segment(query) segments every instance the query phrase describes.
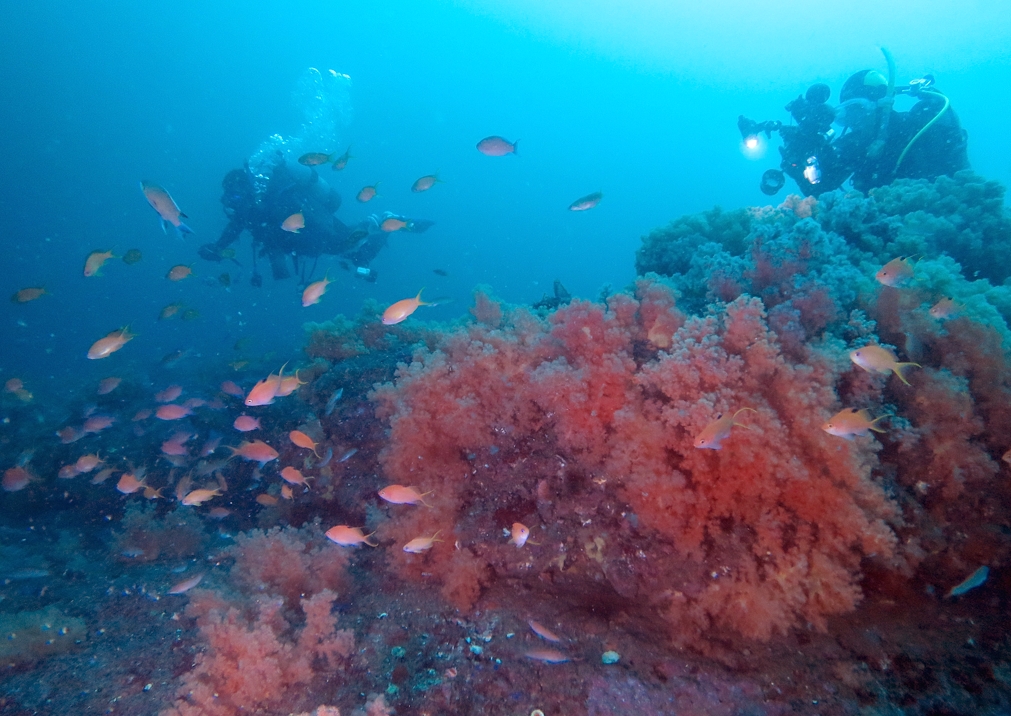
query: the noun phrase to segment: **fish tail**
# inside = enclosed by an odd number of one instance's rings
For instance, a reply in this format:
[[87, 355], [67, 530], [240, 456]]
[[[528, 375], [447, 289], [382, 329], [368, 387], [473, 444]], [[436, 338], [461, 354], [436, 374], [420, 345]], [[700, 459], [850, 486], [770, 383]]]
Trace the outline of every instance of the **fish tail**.
[[373, 536], [377, 532], [374, 532], [367, 535], [365, 535], [363, 539], [364, 543], [371, 547], [378, 547], [379, 545], [378, 540], [374, 543], [369, 541], [369, 538]]
[[736, 416], [745, 411], [758, 412], [754, 409], [749, 407], [744, 407], [735, 412], [733, 417], [734, 419], [732, 424], [738, 427], [742, 427], [748, 429], [752, 429], [752, 426], [745, 424], [736, 422]]
[[[182, 238], [184, 234], [194, 234], [193, 230], [184, 223], [180, 222], [176, 228], [176, 233], [178, 238]], [[181, 214], [180, 216], [186, 216]]]
[[518, 150], [517, 152], [518, 147], [518, 143], [518, 139], [512, 143], [513, 150], [513, 154], [518, 156]]
[[888, 431], [877, 427], [875, 425], [878, 421], [894, 416], [891, 414], [884, 414], [872, 420], [868, 426], [868, 429], [880, 433], [884, 433]]
[[911, 367], [923, 367], [919, 364], [914, 362], [899, 362], [901, 363], [896, 363], [893, 369], [894, 373], [899, 377], [901, 381], [907, 385], [911, 385], [904, 375], [905, 370]]

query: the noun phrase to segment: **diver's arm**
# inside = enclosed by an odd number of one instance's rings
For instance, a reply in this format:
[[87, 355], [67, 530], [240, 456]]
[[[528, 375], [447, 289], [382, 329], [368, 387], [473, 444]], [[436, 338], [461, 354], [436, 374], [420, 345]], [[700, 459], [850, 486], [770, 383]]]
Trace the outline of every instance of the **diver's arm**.
[[228, 247], [238, 239], [245, 227], [242, 222], [232, 219], [223, 230], [217, 242], [210, 244], [204, 244], [198, 250], [199, 255], [206, 260], [213, 261], [222, 261], [221, 251]]

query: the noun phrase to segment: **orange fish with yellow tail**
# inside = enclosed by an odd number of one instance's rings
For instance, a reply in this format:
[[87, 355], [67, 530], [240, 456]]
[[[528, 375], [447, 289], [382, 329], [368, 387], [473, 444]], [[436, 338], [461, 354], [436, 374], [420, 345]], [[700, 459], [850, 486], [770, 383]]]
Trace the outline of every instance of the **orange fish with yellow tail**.
[[87, 357], [90, 359], [102, 359], [121, 349], [125, 344], [134, 338], [136, 334], [131, 334], [126, 326], [125, 328], [112, 332], [95, 342], [88, 351]]
[[384, 311], [381, 322], [385, 325], [393, 325], [402, 322], [416, 311], [419, 306], [431, 306], [437, 304], [425, 302], [421, 300], [422, 288], [415, 298], [404, 299], [393, 304]]
[[408, 553], [419, 554], [429, 550], [433, 547], [435, 542], [442, 542], [437, 537], [441, 530], [430, 537], [421, 537], [413, 539], [403, 546], [403, 551]]
[[318, 303], [327, 290], [328, 285], [333, 282], [328, 279], [328, 271], [322, 280], [314, 282], [308, 285], [303, 292], [302, 297], [302, 306], [307, 307]]
[[922, 367], [918, 363], [910, 362], [899, 362], [893, 351], [878, 345], [869, 345], [850, 351], [849, 356], [852, 362], [866, 371], [886, 374], [893, 371], [904, 384], [910, 385], [904, 374], [905, 370], [911, 367]]
[[885, 414], [872, 419], [869, 411], [865, 409], [847, 408], [839, 412], [823, 424], [822, 429], [829, 434], [851, 440], [856, 436], [866, 436], [871, 431], [882, 433], [886, 431], [875, 426], [877, 422], [891, 415]]
[[97, 250], [92, 252], [87, 256], [83, 272], [84, 277], [101, 276], [100, 271], [104, 264], [109, 260], [117, 257], [113, 255], [112, 250], [106, 251]]
[[378, 547], [378, 542], [372, 542], [368, 540], [374, 533], [364, 534], [362, 528], [355, 528], [345, 525], [337, 525], [328, 530], [325, 534], [326, 537], [336, 544], [343, 546], [356, 546], [360, 544], [365, 544], [372, 547]]
[[751, 408], [746, 407], [738, 410], [732, 415], [718, 414], [716, 419], [707, 425], [694, 441], [695, 448], [720, 450], [722, 446], [722, 441], [729, 437], [734, 426], [750, 428], [748, 425], [736, 422], [737, 415], [745, 411], [758, 412]]

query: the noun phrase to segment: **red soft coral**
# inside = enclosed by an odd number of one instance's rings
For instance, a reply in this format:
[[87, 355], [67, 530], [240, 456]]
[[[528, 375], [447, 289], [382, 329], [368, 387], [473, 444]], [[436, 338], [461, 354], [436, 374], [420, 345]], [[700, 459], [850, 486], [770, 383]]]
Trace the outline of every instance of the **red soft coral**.
[[[559, 573], [559, 581], [589, 585], [599, 570], [622, 595], [634, 596], [657, 576], [669, 586], [660, 599], [681, 642], [713, 630], [764, 639], [799, 622], [824, 627], [826, 617], [852, 609], [859, 597], [859, 560], [869, 554], [886, 561], [893, 553], [895, 537], [886, 523], [895, 510], [869, 475], [875, 459], [866, 442], [846, 442], [823, 433], [821, 424], [838, 406], [834, 389], [841, 363], [804, 347], [804, 363], [786, 358], [767, 326], [761, 301], [741, 297], [721, 314], [682, 323], [668, 290], [644, 280], [637, 287], [638, 300], [614, 296], [607, 307], [578, 301], [553, 313], [547, 325], [520, 311], [506, 313], [495, 331], [475, 325], [448, 336], [436, 353], [418, 352], [412, 365], [400, 368], [397, 384], [374, 392], [381, 414], [390, 417], [391, 441], [383, 456], [384, 469], [397, 481], [435, 491], [432, 510], [401, 507], [380, 533], [401, 541], [443, 529], [465, 543], [487, 543], [489, 516], [521, 515], [537, 506], [548, 539], [585, 545], [581, 553], [553, 560], [543, 555], [532, 574]], [[466, 569], [454, 572], [453, 546], [448, 539], [423, 557], [396, 554], [397, 572], [412, 579], [438, 575], [447, 598], [467, 607], [486, 574], [481, 557], [509, 571], [511, 547], [467, 551]], [[695, 450], [692, 438], [719, 413], [752, 407], [721, 452]], [[588, 518], [619, 498], [629, 505], [645, 534]], [[659, 319], [680, 326], [658, 356], [649, 334]], [[639, 552], [650, 566], [637, 571], [627, 566], [625, 554]], [[587, 490], [591, 477], [602, 489]]]
[[343, 552], [334, 550], [318, 529], [306, 530], [276, 527], [267, 531], [253, 530], [236, 536], [235, 545], [229, 550], [236, 560], [233, 574], [240, 584], [256, 593], [280, 594], [289, 608], [295, 608], [302, 596], [315, 594], [326, 588], [338, 589], [344, 585], [348, 556]]
[[241, 610], [233, 606], [222, 607], [214, 598], [196, 598], [187, 610], [187, 615], [196, 617], [206, 650], [198, 654], [193, 668], [183, 677], [178, 700], [163, 716], [221, 716], [293, 703], [301, 695], [298, 688], [311, 682], [315, 675], [314, 662], [322, 660], [328, 673], [353, 651], [354, 642], [352, 632], [336, 630], [331, 610], [336, 594], [327, 589], [310, 599], [301, 601], [306, 620], [295, 641], [289, 638], [290, 626], [282, 615], [283, 601], [278, 597], [263, 598], [257, 604], [253, 616], [246, 617]]

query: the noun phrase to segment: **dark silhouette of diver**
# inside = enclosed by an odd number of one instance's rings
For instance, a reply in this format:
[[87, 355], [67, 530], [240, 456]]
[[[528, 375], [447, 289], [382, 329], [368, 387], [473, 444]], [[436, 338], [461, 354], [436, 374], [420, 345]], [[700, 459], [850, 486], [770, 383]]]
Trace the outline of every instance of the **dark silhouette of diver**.
[[[805, 196], [816, 196], [838, 188], [850, 179], [854, 188], [865, 193], [872, 188], [885, 185], [899, 178], [935, 178], [969, 168], [966, 132], [962, 129], [948, 98], [935, 89], [933, 77], [927, 75], [898, 90], [894, 86], [894, 62], [885, 50], [889, 68], [889, 78], [874, 70], [864, 70], [849, 77], [840, 91], [840, 104], [835, 107], [828, 104], [831, 91], [825, 84], [816, 84], [785, 106], [796, 124], [785, 125], [777, 121], [756, 122], [740, 116], [737, 124], [746, 143], [764, 132], [769, 137], [777, 130], [782, 138], [780, 169], [766, 170], [759, 187], [770, 197], [784, 187], [786, 175], [792, 178]], [[895, 96], [905, 94], [917, 101], [907, 112], [893, 110]]]
[[[302, 283], [308, 283], [319, 257], [323, 254], [341, 256], [343, 265], [353, 264], [358, 275], [374, 282], [376, 274], [367, 266], [387, 243], [387, 234], [379, 229], [380, 220], [373, 217], [352, 229], [334, 216], [341, 205], [340, 195], [321, 178], [313, 168], [307, 176], [302, 171], [297, 175], [290, 170], [279, 152], [263, 191], [258, 195], [254, 178], [248, 166], [228, 172], [222, 181], [223, 191], [221, 202], [229, 221], [216, 243], [200, 246], [199, 255], [206, 260], [219, 261], [229, 257], [228, 248], [247, 230], [252, 237], [254, 264], [252, 282], [256, 287], [263, 284], [256, 267], [256, 256], [267, 256], [275, 281], [291, 277], [285, 258], [290, 256], [294, 272], [299, 274]], [[284, 230], [282, 226], [286, 219], [299, 212], [304, 216], [304, 227], [296, 232]], [[409, 222], [410, 230], [418, 232], [426, 230], [435, 222], [416, 220]]]

